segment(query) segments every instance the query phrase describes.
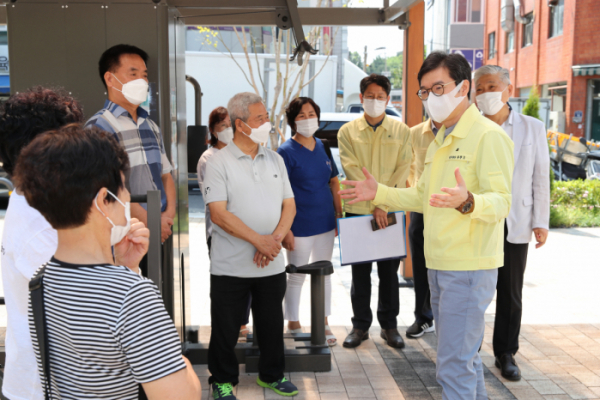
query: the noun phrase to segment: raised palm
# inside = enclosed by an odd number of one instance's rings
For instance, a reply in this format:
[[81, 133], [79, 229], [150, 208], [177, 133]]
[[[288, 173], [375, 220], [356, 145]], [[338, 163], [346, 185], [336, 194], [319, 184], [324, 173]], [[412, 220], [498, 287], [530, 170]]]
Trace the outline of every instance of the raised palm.
[[347, 204], [353, 204], [359, 202], [373, 200], [376, 196], [378, 184], [374, 177], [367, 170], [364, 166], [362, 170], [366, 178], [364, 181], [359, 181], [345, 180], [340, 183], [348, 187], [348, 188], [340, 191], [339, 193], [342, 199], [351, 200]]

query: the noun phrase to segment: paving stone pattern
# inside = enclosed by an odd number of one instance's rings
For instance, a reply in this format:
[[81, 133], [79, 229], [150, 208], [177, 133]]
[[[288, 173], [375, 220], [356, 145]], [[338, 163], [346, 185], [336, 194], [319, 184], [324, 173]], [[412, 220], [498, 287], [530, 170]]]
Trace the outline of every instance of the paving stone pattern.
[[[567, 399], [600, 399], [600, 290], [597, 289], [599, 274], [596, 254], [600, 237], [600, 229], [551, 230], [549, 244], [538, 251], [531, 246], [525, 282], [523, 326], [520, 339], [520, 350], [516, 357], [524, 378], [518, 382], [510, 382], [501, 377], [499, 371], [494, 365], [492, 342], [495, 302], [491, 304], [486, 314], [486, 330], [481, 355], [485, 368], [486, 387], [490, 399], [560, 400]], [[352, 312], [349, 293], [351, 288], [351, 270], [349, 266], [340, 266], [338, 248], [335, 248], [333, 261], [336, 272], [332, 277], [333, 292], [332, 315], [329, 321], [340, 344], [333, 348], [332, 371], [324, 373], [292, 373], [287, 376], [301, 389], [297, 399], [322, 400], [372, 399], [385, 400], [420, 399], [441, 399], [441, 389], [435, 378], [436, 337], [432, 332], [417, 340], [405, 340], [406, 348], [402, 350], [391, 349], [379, 336], [380, 329], [375, 318], [370, 330], [371, 338], [356, 349], [344, 349], [341, 344], [350, 329]], [[201, 289], [192, 293], [194, 303], [202, 306], [192, 309], [192, 319], [201, 326], [200, 339], [206, 342], [210, 335], [208, 284], [205, 279], [200, 279], [198, 273], [205, 274], [208, 267], [204, 262], [192, 270], [193, 285]], [[241, 400], [282, 398], [273, 392], [256, 386], [256, 374], [246, 374], [242, 364], [240, 383], [235, 391]], [[414, 291], [404, 287], [400, 292], [401, 313], [398, 319], [400, 332], [405, 339], [405, 329], [413, 322]], [[306, 332], [310, 330], [310, 301], [308, 287], [302, 294], [300, 318]], [[204, 226], [196, 220], [191, 222], [191, 243], [200, 243], [194, 236], [204, 236]], [[203, 399], [208, 398], [207, 366], [195, 366], [204, 387]], [[378, 278], [375, 266], [372, 273], [372, 309], [376, 311]], [[196, 259], [208, 258], [204, 246], [191, 247], [192, 257], [197, 253]]]
[[[492, 342], [495, 302], [491, 304], [486, 314], [486, 331], [481, 353], [485, 369], [486, 386], [490, 399], [562, 400], [573, 399], [600, 399], [600, 298], [597, 248], [600, 237], [600, 229], [552, 229], [547, 246], [537, 250], [531, 245], [525, 279], [523, 324], [517, 361], [522, 371], [523, 379], [517, 383], [503, 379], [494, 364]], [[372, 337], [356, 349], [344, 349], [341, 344], [351, 327], [352, 310], [350, 301], [351, 267], [340, 265], [338, 251], [336, 246], [333, 261], [336, 273], [332, 275], [333, 295], [332, 306], [333, 314], [328, 320], [340, 344], [332, 348], [332, 371], [322, 373], [291, 373], [286, 376], [300, 388], [298, 400], [355, 400], [366, 399], [389, 400], [416, 399], [441, 399], [441, 389], [435, 377], [436, 337], [432, 332], [417, 340], [406, 340], [406, 348], [402, 350], [391, 349], [379, 336], [380, 329], [375, 317], [370, 332]], [[193, 216], [190, 222], [191, 283], [191, 305], [192, 323], [200, 326], [200, 340], [207, 343], [210, 336], [209, 264], [206, 246], [203, 215]], [[240, 384], [234, 389], [241, 400], [269, 400], [282, 397], [269, 390], [256, 386], [256, 374], [248, 374], [240, 365]], [[406, 328], [413, 322], [414, 292], [409, 288], [401, 288], [399, 330], [404, 338]], [[307, 284], [302, 294], [300, 316], [305, 332], [310, 331], [310, 291]], [[207, 365], [196, 365], [195, 370], [201, 378], [204, 400], [209, 398]], [[376, 311], [378, 278], [375, 266], [372, 273], [372, 309]], [[6, 318], [5, 308], [0, 306], [0, 345], [4, 345]], [[4, 221], [0, 216], [0, 229]]]

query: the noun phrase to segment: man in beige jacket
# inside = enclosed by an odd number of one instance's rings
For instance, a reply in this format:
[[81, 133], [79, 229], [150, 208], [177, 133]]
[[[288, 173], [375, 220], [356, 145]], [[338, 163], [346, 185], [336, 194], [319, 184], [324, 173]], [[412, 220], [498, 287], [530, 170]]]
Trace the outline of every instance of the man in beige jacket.
[[[402, 122], [386, 116], [385, 109], [390, 99], [391, 84], [388, 78], [380, 75], [373, 74], [360, 81], [361, 98], [365, 111], [363, 116], [344, 125], [338, 133], [338, 139], [341, 162], [346, 176], [351, 180], [363, 179], [362, 168], [366, 167], [370, 169], [379, 181], [391, 187], [404, 188], [410, 171], [412, 154], [409, 128]], [[381, 328], [381, 336], [391, 347], [404, 348], [404, 343], [397, 329], [397, 316], [399, 312], [398, 270], [400, 259], [377, 261], [379, 280], [379, 302], [377, 315]], [[368, 332], [373, 318], [370, 305], [371, 297], [371, 276], [372, 263], [352, 264], [352, 281], [351, 298], [354, 315], [352, 319], [353, 329], [344, 342], [344, 347], [357, 347], [364, 340], [368, 339]], [[369, 201], [345, 206], [346, 217], [372, 214], [380, 229], [387, 227], [387, 215], [389, 207], [382, 205], [376, 207]]]

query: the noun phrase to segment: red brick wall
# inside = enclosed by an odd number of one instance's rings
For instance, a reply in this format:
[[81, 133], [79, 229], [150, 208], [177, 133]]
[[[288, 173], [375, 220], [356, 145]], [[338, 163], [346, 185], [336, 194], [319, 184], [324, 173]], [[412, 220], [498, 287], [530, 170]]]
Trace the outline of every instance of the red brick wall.
[[[600, 64], [600, 41], [598, 40], [600, 29], [600, 1], [596, 0], [578, 0], [576, 6], [570, 10], [575, 16], [575, 23], [568, 27], [573, 37], [573, 46], [572, 65]], [[586, 106], [588, 79], [600, 79], [600, 76], [585, 76], [573, 77], [571, 73], [567, 98], [566, 110], [567, 122], [567, 132], [579, 136], [585, 135]], [[582, 125], [582, 129], [579, 129], [579, 125], [572, 122], [574, 112], [579, 110], [584, 112], [584, 119]], [[567, 25], [563, 28], [567, 33]]]
[[[484, 20], [485, 26], [484, 55], [486, 59], [486, 64], [491, 64], [498, 65], [498, 57], [502, 52], [504, 47], [503, 46], [504, 34], [501, 29], [499, 16], [500, 4], [500, 0], [488, 0], [485, 5], [485, 9]], [[490, 50], [488, 47], [489, 44], [488, 39], [490, 32], [495, 32], [496, 38], [496, 57], [489, 59]]]
[[[516, 88], [515, 96], [519, 96], [519, 89], [531, 86], [566, 81], [568, 86], [566, 104], [566, 132], [581, 136], [585, 133], [585, 118], [587, 90], [587, 80], [593, 77], [573, 77], [571, 66], [585, 64], [600, 64], [600, 0], [564, 0], [563, 34], [549, 39], [549, 20], [550, 12], [547, 0], [525, 0], [525, 11], [530, 12], [533, 8], [535, 16], [533, 45], [522, 48], [522, 26], [515, 21], [515, 51], [505, 55], [505, 32], [501, 29], [500, 14], [500, 0], [487, 0], [485, 11], [485, 55], [489, 54], [487, 47], [487, 35], [491, 32], [496, 31], [497, 54], [495, 58], [486, 60], [486, 64], [494, 64], [502, 66], [510, 71], [511, 79]], [[584, 110], [584, 124], [581, 129], [571, 121], [576, 110]]]
[[574, 65], [587, 64], [596, 64], [600, 63], [600, 1], [596, 0], [579, 0], [575, 11], [576, 19], [576, 24], [570, 28], [575, 31], [574, 44]]

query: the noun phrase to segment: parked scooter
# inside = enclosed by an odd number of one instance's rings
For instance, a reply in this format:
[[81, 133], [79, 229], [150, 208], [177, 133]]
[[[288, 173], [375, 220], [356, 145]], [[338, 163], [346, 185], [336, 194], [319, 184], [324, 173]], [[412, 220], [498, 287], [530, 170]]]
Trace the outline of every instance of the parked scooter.
[[580, 138], [580, 143], [587, 147], [588, 152], [584, 153], [579, 153], [578, 155], [582, 160], [580, 168], [585, 170], [586, 174], [586, 178], [592, 180], [600, 180], [600, 150], [593, 150], [585, 138]]
[[577, 140], [572, 140], [573, 134], [561, 141], [557, 135], [550, 139], [550, 145], [552, 149], [550, 156], [551, 166], [554, 172], [555, 179], [559, 181], [567, 181], [579, 179], [586, 179], [586, 170], [582, 165], [583, 159], [581, 155], [588, 151], [588, 147]]

